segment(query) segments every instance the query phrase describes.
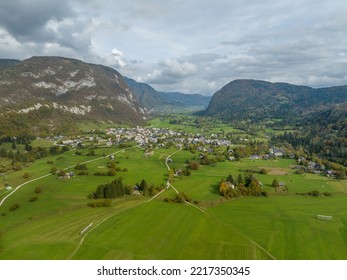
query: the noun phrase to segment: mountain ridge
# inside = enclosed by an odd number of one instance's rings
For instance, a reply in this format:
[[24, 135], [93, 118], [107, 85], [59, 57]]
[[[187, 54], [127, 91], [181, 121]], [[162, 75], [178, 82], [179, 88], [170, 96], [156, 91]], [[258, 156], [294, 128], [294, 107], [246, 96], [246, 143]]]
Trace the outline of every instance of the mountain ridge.
[[166, 92], [158, 91], [149, 85], [145, 83], [137, 82], [136, 80], [128, 78], [124, 79], [132, 90], [140, 105], [148, 109], [161, 110], [161, 109], [165, 110], [165, 107], [169, 106], [178, 107], [192, 107], [196, 106], [206, 108], [211, 98], [210, 96], [205, 96], [198, 94], [188, 94], [177, 92]]
[[[33, 57], [0, 69], [0, 107], [3, 116], [7, 113], [26, 115], [30, 119], [30, 115], [39, 113], [47, 117], [47, 124], [54, 127], [59, 122], [64, 121], [64, 117], [73, 117], [101, 121], [110, 120], [119, 123], [139, 124], [144, 122], [147, 117], [146, 111], [136, 102], [131, 90], [125, 82], [122, 75], [112, 68], [106, 66], [88, 63], [73, 58], [55, 57]], [[59, 114], [61, 120], [54, 116]], [[43, 127], [37, 127], [37, 131]], [[35, 128], [35, 123], [31, 124]]]
[[263, 120], [271, 118], [277, 118], [285, 116], [293, 116], [293, 114], [306, 114], [312, 111], [319, 110], [323, 107], [327, 108], [336, 104], [347, 102], [347, 86], [340, 86], [316, 89], [306, 86], [300, 86], [287, 83], [274, 83], [258, 80], [242, 79], [244, 80], [236, 80], [232, 81], [220, 89], [212, 96], [211, 101], [205, 111], [201, 112], [202, 115], [213, 116], [227, 120], [235, 119], [240, 120], [244, 118]]

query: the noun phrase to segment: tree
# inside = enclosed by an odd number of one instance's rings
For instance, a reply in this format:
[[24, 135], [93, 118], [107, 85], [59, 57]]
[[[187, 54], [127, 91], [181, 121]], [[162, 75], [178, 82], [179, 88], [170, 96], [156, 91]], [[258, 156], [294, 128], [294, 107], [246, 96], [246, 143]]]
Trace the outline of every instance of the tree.
[[279, 183], [277, 179], [273, 179], [272, 183], [272, 187], [277, 188], [279, 187]]
[[146, 191], [148, 189], [148, 185], [146, 181], [144, 180], [146, 179], [142, 179], [142, 180], [139, 186], [139, 190], [144, 191]]
[[232, 184], [234, 184], [234, 179], [232, 175], [230, 173], [226, 180]]
[[231, 188], [231, 185], [229, 181], [223, 181], [220, 183], [219, 190], [220, 194], [225, 197], [227, 196]]
[[251, 188], [251, 194], [256, 196], [260, 196], [261, 194], [261, 189], [259, 181], [256, 179], [254, 177], [249, 185], [250, 190]]
[[337, 179], [344, 180], [346, 177], [346, 173], [345, 169], [341, 169], [337, 174]]
[[237, 183], [240, 184], [244, 184], [244, 181], [241, 172], [238, 176]]
[[253, 174], [251, 173], [247, 173], [246, 175], [245, 173], [244, 179], [244, 183], [246, 187], [249, 187], [251, 183], [254, 178]]

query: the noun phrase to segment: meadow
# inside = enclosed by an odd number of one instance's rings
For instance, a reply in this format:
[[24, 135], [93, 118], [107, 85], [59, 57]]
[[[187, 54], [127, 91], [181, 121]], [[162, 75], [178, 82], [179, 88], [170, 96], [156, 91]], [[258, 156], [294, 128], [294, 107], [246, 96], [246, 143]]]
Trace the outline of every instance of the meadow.
[[[184, 150], [170, 149], [155, 149], [152, 155], [146, 156], [142, 149], [135, 147], [129, 149], [101, 148], [95, 149], [97, 156], [86, 156], [87, 150], [81, 150], [83, 155], [76, 155], [75, 150], [35, 161], [32, 165], [20, 171], [8, 174], [1, 183], [16, 186], [48, 174], [53, 166], [75, 172], [74, 165], [85, 161], [90, 175], [77, 175], [69, 179], [59, 179], [57, 175], [50, 175], [24, 185], [4, 201], [0, 208], [0, 259], [7, 259], [347, 259], [347, 215], [345, 207], [347, 199], [345, 182], [313, 174], [296, 174], [292, 166], [295, 162], [291, 159], [257, 160], [242, 159], [238, 162], [227, 161], [200, 167], [189, 176], [176, 177], [170, 182], [178, 191], [187, 193], [197, 204], [193, 205], [163, 202], [165, 197], [175, 197], [175, 191], [170, 188], [154, 198], [139, 195], [113, 199], [111, 207], [92, 208], [87, 206], [88, 196], [98, 185], [110, 182], [114, 177], [92, 175], [97, 171], [107, 171], [108, 155], [115, 154], [117, 165], [127, 171], [117, 171], [115, 178], [122, 176], [126, 185], [133, 185], [144, 179], [151, 185], [158, 186], [167, 184], [168, 174], [164, 159], [172, 153], [170, 167], [184, 170], [186, 160], [193, 160], [196, 155]], [[236, 177], [243, 169], [267, 168], [268, 174], [254, 174], [263, 184], [263, 188], [269, 193], [268, 197], [242, 197], [226, 201], [218, 192], [219, 182], [230, 174]], [[289, 192], [277, 193], [271, 185], [273, 178], [286, 183]], [[317, 197], [302, 194], [313, 190], [331, 192], [331, 196], [321, 195]], [[333, 216], [332, 221], [323, 221], [316, 218], [317, 214]], [[92, 223], [92, 227], [83, 237], [79, 233]], [[12, 212], [8, 209], [17, 202], [20, 207]], [[25, 173], [31, 174], [31, 178], [22, 178]], [[35, 201], [29, 201], [32, 196], [38, 197]], [[8, 194], [0, 194], [0, 201]], [[42, 190], [38, 193], [34, 192], [37, 187]]]

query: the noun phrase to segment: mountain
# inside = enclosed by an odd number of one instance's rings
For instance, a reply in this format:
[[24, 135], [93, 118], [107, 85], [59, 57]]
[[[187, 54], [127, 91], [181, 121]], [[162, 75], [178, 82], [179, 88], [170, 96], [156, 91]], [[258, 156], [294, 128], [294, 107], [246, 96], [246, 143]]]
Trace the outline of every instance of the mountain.
[[124, 77], [125, 82], [126, 82], [131, 89], [137, 101], [141, 106], [145, 108], [152, 109], [156, 108], [157, 109], [164, 106], [182, 106], [181, 104], [176, 102], [172, 102], [164, 97], [162, 94], [149, 85], [145, 83], [141, 83], [129, 78]]
[[213, 116], [227, 120], [243, 120], [247, 119], [256, 121], [277, 118], [296, 118], [300, 116], [304, 116], [314, 112], [321, 111], [342, 103], [347, 102], [347, 86], [342, 86], [318, 89], [305, 86], [300, 86], [283, 83], [272, 83], [264, 81], [252, 80], [235, 80], [226, 85], [214, 94], [206, 110], [202, 114], [208, 116]]
[[165, 97], [168, 100], [172, 102], [178, 102], [176, 103], [181, 104], [184, 106], [195, 106], [202, 107], [206, 108], [211, 100], [211, 96], [205, 96], [198, 94], [185, 94], [177, 92], [161, 92], [161, 95]]
[[[0, 105], [2, 121], [12, 119], [19, 120], [23, 119], [32, 120], [30, 131], [41, 130], [45, 124], [47, 129], [53, 128], [64, 122], [81, 119], [86, 120], [109, 120], [119, 123], [130, 123], [135, 124], [142, 123], [146, 117], [145, 110], [138, 105], [130, 89], [123, 79], [122, 75], [114, 69], [100, 65], [90, 64], [74, 59], [59, 57], [33, 57], [21, 62], [2, 60], [1, 64], [7, 66], [0, 68]], [[7, 128], [0, 125], [0, 134]], [[13, 120], [10, 126], [16, 127]]]
[[126, 78], [125, 77], [125, 81], [132, 90], [136, 99], [141, 106], [148, 109], [152, 109], [159, 110], [164, 109], [168, 106], [177, 107], [197, 107], [206, 108], [211, 98], [212, 97], [195, 94], [185, 94], [177, 92], [161, 92], [156, 90], [148, 84], [144, 83], [140, 83], [132, 79]]
[[284, 133], [274, 134], [269, 140], [272, 145], [279, 146], [292, 147], [302, 156], [318, 157], [347, 166], [347, 86], [340, 86], [316, 89], [304, 86], [299, 86], [283, 83], [272, 83], [263, 81], [247, 80], [236, 80], [228, 84], [214, 94], [209, 105], [202, 115], [216, 117], [232, 123], [235, 127], [243, 129], [251, 133], [257, 130], [264, 130], [264, 126], [280, 130], [290, 129]]
[[20, 60], [12, 59], [0, 59], [0, 68], [3, 68], [13, 66], [20, 63], [22, 62]]

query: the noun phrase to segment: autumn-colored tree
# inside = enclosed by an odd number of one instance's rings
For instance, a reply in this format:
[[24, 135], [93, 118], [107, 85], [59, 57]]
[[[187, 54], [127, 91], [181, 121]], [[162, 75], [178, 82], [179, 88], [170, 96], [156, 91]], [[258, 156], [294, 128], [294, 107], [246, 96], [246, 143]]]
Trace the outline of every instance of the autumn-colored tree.
[[225, 197], [225, 195], [226, 197], [231, 188], [231, 186], [230, 182], [226, 181], [222, 181], [220, 184], [219, 189], [220, 194]]
[[260, 196], [261, 194], [261, 189], [260, 182], [256, 179], [252, 179], [251, 183], [249, 185], [250, 191], [251, 189], [251, 194], [256, 196]]

